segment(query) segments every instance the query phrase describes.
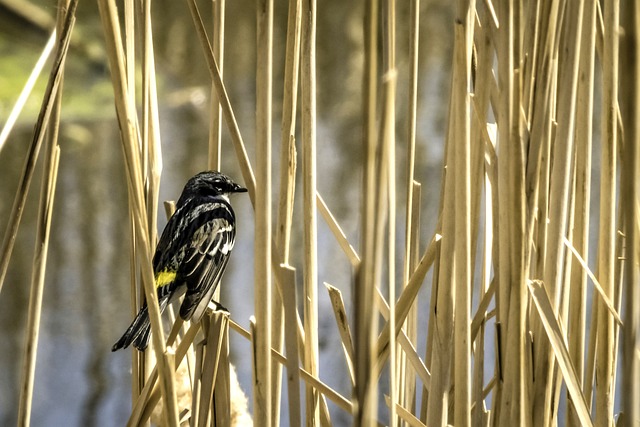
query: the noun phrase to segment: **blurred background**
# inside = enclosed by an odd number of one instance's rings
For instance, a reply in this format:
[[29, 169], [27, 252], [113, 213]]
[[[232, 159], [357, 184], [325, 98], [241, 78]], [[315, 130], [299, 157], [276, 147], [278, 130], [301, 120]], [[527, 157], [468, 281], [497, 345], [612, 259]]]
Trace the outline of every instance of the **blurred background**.
[[[60, 136], [61, 158], [53, 218], [37, 359], [32, 426], [124, 426], [130, 411], [130, 351], [111, 353], [110, 348], [131, 321], [130, 299], [129, 230], [127, 194], [119, 131], [115, 117], [112, 87], [104, 49], [104, 40], [96, 2], [81, 0], [66, 68]], [[318, 113], [318, 190], [357, 249], [360, 201], [361, 161], [362, 3], [327, 0], [318, 3], [317, 39]], [[161, 200], [176, 200], [187, 178], [207, 167], [210, 78], [185, 1], [155, 0], [152, 5], [163, 157]], [[446, 0], [422, 0], [416, 180], [422, 183], [422, 249], [435, 229], [442, 169], [443, 141], [448, 100], [453, 29], [452, 8]], [[40, 178], [38, 166], [0, 300], [0, 425], [15, 425], [34, 242]], [[4, 124], [54, 26], [55, 0], [0, 0], [0, 126]], [[251, 161], [254, 157], [255, 75], [255, 3], [247, 0], [227, 1], [224, 79]], [[248, 197], [241, 195], [232, 200], [238, 217], [238, 241], [222, 284], [222, 300], [235, 321], [246, 327], [253, 310], [253, 212]], [[4, 233], [49, 72], [49, 62], [0, 155], [0, 230]], [[350, 385], [334, 320], [324, 286], [320, 287], [320, 378], [346, 396], [350, 394]], [[405, 180], [406, 113], [408, 102], [408, 3], [398, 2], [397, 180]], [[341, 289], [350, 313], [351, 267], [321, 218], [319, 222], [319, 283], [327, 282]], [[279, 178], [280, 117], [286, 24], [287, 2], [280, 1], [275, 4], [274, 65], [273, 183], [276, 188]], [[244, 390], [251, 391], [249, 342], [231, 332], [231, 354]], [[241, 176], [228, 135], [223, 125], [223, 171], [241, 182]], [[334, 425], [350, 425], [351, 417], [329, 404]], [[293, 245], [301, 244], [300, 224], [294, 224]], [[398, 236], [403, 236], [404, 207], [398, 214]], [[292, 266], [301, 265], [301, 252], [292, 250]], [[163, 212], [159, 212], [159, 232], [166, 222]], [[205, 19], [211, 4], [202, 4]], [[400, 207], [405, 195], [398, 193]]]

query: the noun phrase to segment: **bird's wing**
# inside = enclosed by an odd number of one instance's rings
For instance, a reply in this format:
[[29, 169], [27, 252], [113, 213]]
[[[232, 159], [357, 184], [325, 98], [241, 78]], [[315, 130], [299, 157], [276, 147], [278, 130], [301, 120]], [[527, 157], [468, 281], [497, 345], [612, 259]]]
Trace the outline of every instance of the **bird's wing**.
[[215, 290], [226, 267], [230, 253], [235, 241], [235, 230], [234, 225], [226, 215], [215, 214], [212, 210], [213, 218], [205, 222], [193, 233], [192, 244], [187, 251], [178, 271], [178, 275], [186, 284], [187, 289], [185, 297], [180, 309], [180, 314], [183, 319], [188, 320], [195, 314], [198, 319], [210, 301]]

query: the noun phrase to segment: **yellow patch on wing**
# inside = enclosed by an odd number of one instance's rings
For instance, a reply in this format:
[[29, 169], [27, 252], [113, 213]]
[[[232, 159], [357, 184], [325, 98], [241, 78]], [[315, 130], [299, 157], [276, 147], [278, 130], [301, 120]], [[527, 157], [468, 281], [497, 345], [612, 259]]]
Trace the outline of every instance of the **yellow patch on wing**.
[[156, 276], [156, 286], [157, 288], [165, 286], [171, 283], [175, 280], [176, 276], [176, 272], [168, 271], [160, 271]]

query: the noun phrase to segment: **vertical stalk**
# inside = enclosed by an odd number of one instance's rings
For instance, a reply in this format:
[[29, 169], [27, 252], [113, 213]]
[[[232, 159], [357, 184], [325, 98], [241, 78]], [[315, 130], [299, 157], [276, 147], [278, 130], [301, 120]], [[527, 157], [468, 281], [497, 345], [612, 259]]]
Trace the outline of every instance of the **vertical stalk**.
[[[581, 74], [585, 77], [578, 78], [576, 112], [575, 135], [575, 195], [573, 245], [584, 259], [588, 259], [589, 241], [591, 173], [592, 130], [594, 72], [596, 23], [596, 1], [585, 2], [584, 17], [584, 23], [582, 27], [580, 61]], [[573, 264], [571, 268], [568, 330], [571, 332], [568, 337], [569, 350], [574, 364], [575, 369], [584, 391], [584, 362], [585, 336], [587, 328], [586, 320], [587, 298], [587, 273], [573, 256]], [[567, 406], [567, 426], [580, 426], [573, 404]]]
[[454, 204], [455, 212], [454, 225], [455, 229], [454, 276], [455, 297], [454, 306], [454, 408], [454, 422], [456, 426], [470, 426], [470, 388], [471, 370], [470, 315], [471, 284], [470, 187], [470, 108], [471, 56], [475, 11], [475, 0], [458, 0], [457, 4], [455, 32], [452, 95], [452, 112], [454, 116], [450, 119], [454, 128], [453, 139], [455, 158], [453, 165], [455, 196]]
[[[403, 288], [407, 283], [411, 273], [416, 265], [415, 261], [418, 250], [414, 250], [419, 242], [416, 232], [419, 228], [419, 223], [414, 222], [414, 211], [412, 207], [414, 200], [414, 190], [415, 154], [417, 119], [418, 91], [418, 67], [420, 8], [420, 0], [412, 0], [410, 4], [409, 80], [408, 127], [406, 175], [405, 237], [404, 260], [402, 275]], [[415, 405], [415, 375], [413, 370], [407, 366], [406, 355], [401, 351], [398, 360], [398, 374], [400, 378], [398, 402], [411, 411]], [[417, 322], [418, 314], [417, 303], [412, 308], [405, 325], [405, 329], [409, 338], [414, 344], [417, 340]]]
[[636, 1], [626, 3], [622, 16], [625, 35], [621, 58], [621, 89], [626, 95], [621, 98], [623, 125], [626, 133], [622, 166], [621, 189], [621, 199], [627, 202], [624, 206], [624, 232], [626, 239], [624, 298], [623, 358], [622, 401], [622, 409], [629, 425], [635, 425], [640, 423], [640, 349], [640, 289], [638, 285], [640, 278], [638, 267], [640, 259], [640, 236], [636, 221], [640, 217], [640, 213], [637, 202], [640, 189], [640, 142], [640, 110], [638, 106], [640, 101], [640, 86], [638, 82], [640, 75], [640, 37], [638, 31], [640, 24], [640, 4]]
[[[604, 3], [604, 26], [605, 30], [602, 50], [603, 76], [601, 161], [600, 194], [600, 206], [598, 262], [599, 281], [609, 300], [614, 301], [614, 276], [616, 256], [615, 250], [616, 232], [616, 186], [617, 168], [616, 161], [617, 151], [618, 71], [619, 5], [619, 0], [613, 0]], [[596, 361], [595, 420], [596, 425], [611, 425], [613, 421], [613, 374], [614, 342], [613, 317], [600, 301], [597, 323], [598, 332]]]
[[387, 186], [388, 198], [386, 209], [388, 213], [387, 243], [388, 285], [389, 319], [390, 334], [389, 349], [389, 390], [390, 398], [389, 425], [393, 427], [396, 423], [396, 406], [398, 402], [399, 382], [400, 378], [396, 363], [396, 332], [395, 312], [396, 302], [395, 276], [396, 272], [395, 262], [396, 254], [395, 246], [396, 232], [396, 201], [395, 158], [395, 97], [397, 81], [395, 42], [396, 32], [396, 5], [395, 0], [386, 0], [384, 14], [383, 44], [384, 60], [384, 76], [383, 87], [385, 100], [382, 121], [382, 130], [381, 137], [383, 148], [386, 152], [388, 176], [387, 182], [382, 181], [380, 185]]
[[377, 329], [377, 314], [375, 310], [375, 288], [378, 283], [375, 249], [376, 233], [376, 192], [381, 189], [376, 187], [377, 172], [376, 155], [378, 148], [376, 132], [377, 93], [378, 75], [378, 42], [378, 13], [379, 5], [377, 0], [365, 0], [364, 26], [363, 111], [364, 115], [363, 130], [363, 178], [361, 242], [361, 262], [356, 272], [353, 300], [355, 322], [354, 335], [355, 357], [354, 364], [355, 376], [354, 399], [354, 425], [367, 427], [373, 424], [376, 412], [376, 401], [372, 362], [375, 357], [373, 346]]
[[[208, 159], [208, 169], [220, 171], [221, 166], [221, 126], [222, 112], [216, 91], [212, 84], [211, 90], [210, 125]], [[225, 10], [226, 0], [213, 0], [213, 24], [212, 46], [213, 54], [217, 61], [221, 77], [223, 76], [224, 64], [224, 45], [225, 23]], [[220, 286], [216, 292], [219, 293]]]
[[273, 411], [271, 375], [271, 312], [272, 308], [271, 247], [271, 131], [272, 69], [273, 19], [273, 0], [261, 0], [257, 5], [257, 32], [256, 109], [256, 172], [255, 217], [256, 226], [254, 266], [255, 274], [255, 308], [257, 333], [255, 337], [254, 386], [254, 418], [271, 427]]
[[[316, 0], [305, 0], [302, 5], [301, 40], [301, 79], [302, 161], [303, 189], [303, 223], [304, 275], [303, 284], [305, 345], [304, 350], [304, 365], [308, 372], [318, 377], [318, 321], [317, 290], [317, 224], [316, 179], [316, 26]], [[306, 402], [307, 426], [319, 426], [319, 401], [320, 397], [318, 391], [308, 386], [306, 390]]]

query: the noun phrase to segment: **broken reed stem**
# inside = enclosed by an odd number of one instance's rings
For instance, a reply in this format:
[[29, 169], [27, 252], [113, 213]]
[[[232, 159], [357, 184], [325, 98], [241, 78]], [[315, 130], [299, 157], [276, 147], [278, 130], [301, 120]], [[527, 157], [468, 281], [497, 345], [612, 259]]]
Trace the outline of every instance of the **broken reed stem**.
[[289, 245], [291, 230], [295, 186], [296, 164], [296, 148], [295, 141], [298, 86], [300, 67], [301, 14], [302, 0], [290, 0], [288, 12], [286, 46], [285, 51], [284, 86], [282, 114], [280, 158], [280, 179], [278, 212], [276, 232], [276, 240], [281, 259], [281, 263], [288, 264], [289, 260]]

